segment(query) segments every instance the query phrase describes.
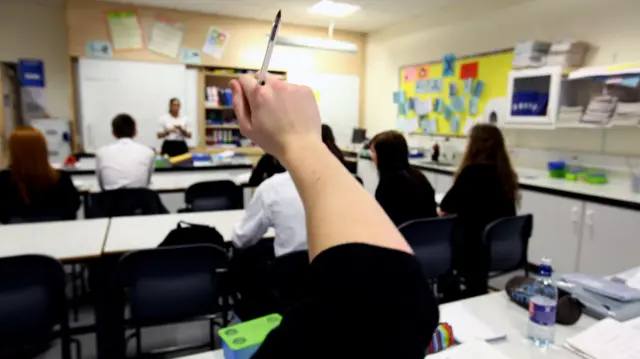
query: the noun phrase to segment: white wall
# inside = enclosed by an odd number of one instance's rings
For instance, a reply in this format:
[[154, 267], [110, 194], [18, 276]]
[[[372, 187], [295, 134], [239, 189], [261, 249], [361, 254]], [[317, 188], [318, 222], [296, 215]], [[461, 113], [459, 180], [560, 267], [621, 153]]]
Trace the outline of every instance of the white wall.
[[0, 0], [0, 61], [13, 62], [20, 58], [33, 58], [43, 60], [45, 68], [46, 94], [48, 109], [52, 116], [63, 118], [69, 118], [71, 114], [71, 81], [67, 54], [66, 31], [64, 5], [63, 0]]
[[[391, 100], [391, 92], [397, 90], [399, 83], [399, 68], [404, 65], [436, 60], [446, 53], [465, 55], [513, 46], [517, 41], [527, 39], [553, 40], [570, 38], [590, 42], [595, 47], [587, 59], [589, 65], [640, 60], [640, 48], [637, 44], [640, 37], [640, 23], [637, 19], [640, 12], [640, 0], [475, 0], [428, 14], [372, 34], [367, 38], [365, 66], [365, 123], [371, 133], [395, 127], [396, 109]], [[603, 136], [603, 131], [562, 129], [550, 131], [514, 130], [506, 131], [507, 141], [512, 146], [592, 152], [625, 155], [640, 155], [640, 130], [609, 131]]]

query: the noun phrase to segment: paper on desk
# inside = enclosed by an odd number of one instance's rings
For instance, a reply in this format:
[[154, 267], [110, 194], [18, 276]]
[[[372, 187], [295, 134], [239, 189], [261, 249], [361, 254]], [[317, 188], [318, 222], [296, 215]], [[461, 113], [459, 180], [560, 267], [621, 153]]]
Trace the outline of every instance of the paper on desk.
[[446, 305], [440, 306], [440, 322], [445, 322], [452, 326], [455, 339], [459, 342], [463, 343], [476, 340], [484, 340], [489, 341], [506, 338], [506, 334], [497, 331], [490, 327], [470, 312], [466, 310], [463, 304], [459, 303], [451, 303]]
[[236, 177], [233, 178], [233, 182], [237, 185], [240, 186], [248, 183], [251, 176], [251, 174], [249, 171], [248, 173], [244, 173], [236, 176]]
[[640, 271], [636, 273], [635, 274], [635, 275], [630, 278], [626, 281], [626, 285], [633, 288], [638, 289], [640, 290]]
[[565, 345], [571, 351], [585, 358], [600, 359], [640, 359], [640, 342], [637, 340], [640, 333], [630, 327], [610, 318], [606, 318], [580, 333], [568, 339]]
[[433, 358], [438, 359], [510, 359], [484, 341], [476, 340], [452, 347], [438, 353], [427, 356], [429, 359]]

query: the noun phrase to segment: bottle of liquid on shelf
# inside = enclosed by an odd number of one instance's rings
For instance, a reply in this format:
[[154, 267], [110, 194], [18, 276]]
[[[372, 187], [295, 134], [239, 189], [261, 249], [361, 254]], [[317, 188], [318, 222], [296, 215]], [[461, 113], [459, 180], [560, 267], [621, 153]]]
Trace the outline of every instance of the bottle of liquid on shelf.
[[539, 270], [539, 276], [533, 284], [533, 292], [530, 299], [529, 308], [528, 336], [537, 347], [548, 347], [553, 344], [555, 335], [556, 315], [558, 296], [558, 289], [551, 277], [552, 273], [551, 260], [547, 258], [543, 258]]

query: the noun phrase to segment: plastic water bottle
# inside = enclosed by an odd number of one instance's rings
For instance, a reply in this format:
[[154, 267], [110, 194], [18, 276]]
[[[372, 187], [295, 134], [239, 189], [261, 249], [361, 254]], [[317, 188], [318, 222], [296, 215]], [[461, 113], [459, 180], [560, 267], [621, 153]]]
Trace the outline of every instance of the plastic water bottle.
[[548, 347], [553, 344], [555, 335], [556, 312], [558, 297], [558, 290], [551, 278], [552, 273], [551, 260], [547, 258], [543, 258], [540, 267], [539, 276], [533, 284], [533, 292], [530, 299], [529, 308], [528, 336], [537, 347]]

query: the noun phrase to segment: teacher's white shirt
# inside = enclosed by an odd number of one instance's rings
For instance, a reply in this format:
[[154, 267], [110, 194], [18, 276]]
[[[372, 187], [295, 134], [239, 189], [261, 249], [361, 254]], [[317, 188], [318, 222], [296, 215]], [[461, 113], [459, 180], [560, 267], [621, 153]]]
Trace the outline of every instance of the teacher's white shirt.
[[96, 155], [96, 171], [100, 187], [104, 190], [111, 190], [123, 188], [144, 188], [148, 187], [155, 165], [155, 154], [151, 148], [136, 142], [130, 138], [122, 138], [111, 144], [99, 149]]
[[[183, 128], [188, 131], [191, 131], [188, 121], [186, 116], [173, 117], [170, 113], [166, 113], [160, 117], [159, 122], [159, 132], [163, 132], [175, 128], [179, 126]], [[175, 132], [167, 135], [164, 139], [167, 140], [173, 140], [182, 141], [188, 139], [180, 132]]]
[[234, 226], [232, 241], [237, 248], [244, 248], [254, 245], [260, 240], [270, 227], [274, 228], [276, 235], [274, 242], [274, 251], [276, 257], [295, 251], [307, 250], [307, 239], [305, 214], [301, 198], [289, 173], [276, 174], [259, 185], [254, 194], [242, 221]]

